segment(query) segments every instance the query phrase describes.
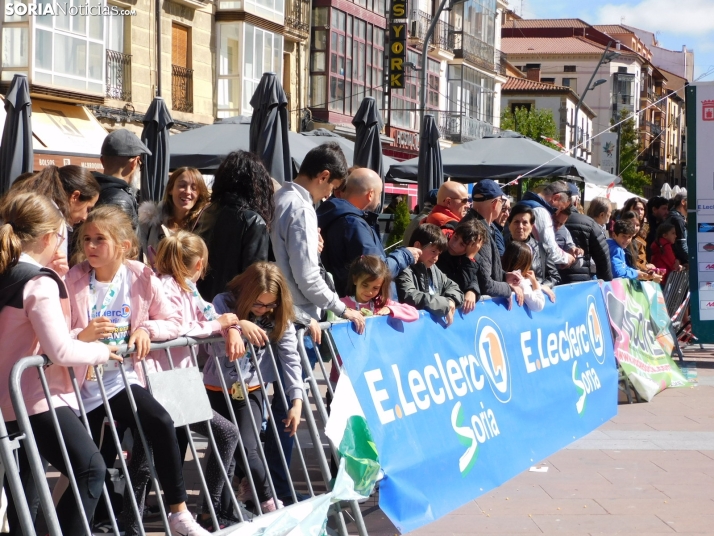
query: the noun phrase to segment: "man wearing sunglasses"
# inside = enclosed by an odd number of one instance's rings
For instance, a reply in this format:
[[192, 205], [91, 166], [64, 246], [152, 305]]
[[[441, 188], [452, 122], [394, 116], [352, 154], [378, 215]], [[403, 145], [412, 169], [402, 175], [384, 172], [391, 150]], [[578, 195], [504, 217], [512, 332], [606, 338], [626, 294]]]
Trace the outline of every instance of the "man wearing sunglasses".
[[439, 189], [437, 196], [437, 203], [423, 223], [430, 223], [436, 225], [441, 228], [445, 235], [449, 238], [456, 226], [462, 219], [469, 209], [469, 201], [468, 192], [464, 184], [453, 181], [446, 181]]
[[532, 232], [535, 238], [543, 245], [550, 260], [560, 267], [569, 267], [575, 262], [575, 258], [570, 254], [562, 250], [558, 245], [555, 238], [553, 220], [553, 215], [559, 210], [571, 205], [571, 194], [568, 185], [563, 181], [557, 181], [545, 186], [539, 194], [532, 191], [527, 192], [519, 203], [525, 204], [534, 210], [535, 222]]

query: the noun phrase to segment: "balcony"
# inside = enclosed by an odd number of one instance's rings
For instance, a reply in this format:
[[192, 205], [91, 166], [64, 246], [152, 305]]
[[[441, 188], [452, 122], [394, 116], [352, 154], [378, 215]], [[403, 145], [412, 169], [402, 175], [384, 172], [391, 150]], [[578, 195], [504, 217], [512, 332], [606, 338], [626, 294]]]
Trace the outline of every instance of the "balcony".
[[[454, 51], [454, 27], [443, 20], [439, 20], [436, 25], [434, 31], [431, 41], [431, 46], [452, 52]], [[410, 32], [409, 36], [418, 40], [415, 47], [421, 50], [423, 47], [423, 42], [429, 25], [433, 17], [427, 13], [420, 10], [412, 10], [412, 18], [410, 22]]]
[[647, 121], [643, 121], [641, 122], [646, 132], [648, 132], [654, 136], [658, 136], [662, 133], [662, 128], [659, 124]]
[[193, 113], [193, 89], [192, 84], [193, 80], [193, 70], [172, 64], [172, 109], [179, 112]]
[[287, 0], [285, 11], [285, 25], [286, 33], [291, 35], [301, 40], [308, 39], [310, 30], [310, 0]]
[[474, 65], [492, 72], [496, 72], [505, 75], [506, 70], [505, 61], [505, 56], [491, 45], [461, 31], [454, 31], [454, 52], [456, 58], [461, 58]]
[[131, 55], [124, 54], [119, 52], [107, 49], [106, 52], [106, 97], [112, 99], [127, 101], [131, 102]]
[[483, 138], [484, 136], [498, 133], [499, 129], [489, 122], [470, 117], [461, 112], [457, 112], [431, 111], [427, 112], [436, 116], [437, 127], [442, 137], [451, 141], [458, 143], [463, 143], [477, 139]]

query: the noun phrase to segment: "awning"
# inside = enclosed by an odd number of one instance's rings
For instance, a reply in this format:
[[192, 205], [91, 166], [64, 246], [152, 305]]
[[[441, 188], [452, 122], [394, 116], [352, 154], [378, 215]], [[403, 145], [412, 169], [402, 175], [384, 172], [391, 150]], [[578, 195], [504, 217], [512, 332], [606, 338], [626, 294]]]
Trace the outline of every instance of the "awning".
[[32, 99], [32, 110], [33, 145], [35, 161], [34, 168], [37, 171], [49, 165], [63, 166], [68, 165], [78, 165], [95, 170], [103, 170], [99, 157], [102, 144], [107, 132], [86, 107], [39, 99]]

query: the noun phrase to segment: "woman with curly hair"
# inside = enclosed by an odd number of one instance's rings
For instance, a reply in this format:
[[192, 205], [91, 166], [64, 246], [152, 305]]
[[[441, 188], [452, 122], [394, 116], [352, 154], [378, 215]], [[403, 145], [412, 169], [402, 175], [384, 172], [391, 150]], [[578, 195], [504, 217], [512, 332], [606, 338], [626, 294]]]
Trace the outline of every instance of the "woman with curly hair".
[[216, 172], [211, 198], [211, 204], [201, 215], [196, 231], [205, 241], [209, 250], [208, 272], [198, 286], [200, 294], [210, 302], [218, 294], [225, 291], [227, 283], [257, 261], [267, 261], [269, 253], [269, 229], [274, 215], [273, 186], [270, 176], [258, 157], [246, 151], [237, 151], [229, 154]]
[[143, 202], [139, 208], [139, 224], [138, 235], [144, 260], [153, 266], [159, 242], [165, 237], [173, 234], [179, 230], [194, 231], [202, 212], [209, 203], [209, 191], [199, 170], [191, 167], [182, 167], [177, 169], [170, 175], [162, 202], [156, 204], [150, 201]]

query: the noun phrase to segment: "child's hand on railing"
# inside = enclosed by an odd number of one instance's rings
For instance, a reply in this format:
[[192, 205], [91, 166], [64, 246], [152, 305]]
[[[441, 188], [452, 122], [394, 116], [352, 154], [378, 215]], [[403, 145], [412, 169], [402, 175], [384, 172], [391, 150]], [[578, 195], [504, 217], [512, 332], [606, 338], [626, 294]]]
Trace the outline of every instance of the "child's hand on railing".
[[143, 360], [150, 351], [151, 341], [148, 332], [145, 330], [140, 328], [135, 330], [133, 334], [131, 335], [127, 344], [130, 347], [135, 346], [135, 358], [139, 360]]
[[110, 351], [110, 355], [108, 359], [117, 361], [123, 364], [123, 357], [117, 354], [118, 350], [119, 347], [115, 345], [109, 345], [108, 347]]
[[285, 425], [284, 432], [290, 432], [290, 437], [294, 436], [297, 431], [299, 425], [301, 420], [302, 406], [302, 399], [295, 399], [292, 406], [287, 414], [287, 418], [282, 420]]
[[239, 320], [236, 314], [230, 313], [221, 314], [217, 319], [222, 329], [226, 329], [233, 325], [238, 325]]
[[241, 328], [243, 335], [249, 342], [255, 346], [261, 347], [269, 342], [269, 338], [266, 332], [255, 324], [249, 321], [240, 320], [237, 325]]
[[231, 363], [245, 355], [246, 351], [245, 345], [243, 341], [241, 330], [236, 328], [229, 328], [225, 336], [225, 343], [226, 355]]
[[77, 336], [78, 340], [85, 342], [92, 342], [107, 338], [114, 332], [115, 328], [114, 324], [106, 317], [101, 316], [91, 320], [86, 328], [81, 331]]

